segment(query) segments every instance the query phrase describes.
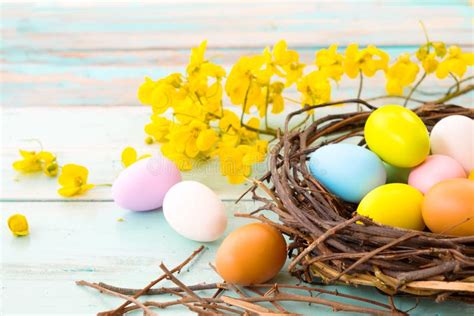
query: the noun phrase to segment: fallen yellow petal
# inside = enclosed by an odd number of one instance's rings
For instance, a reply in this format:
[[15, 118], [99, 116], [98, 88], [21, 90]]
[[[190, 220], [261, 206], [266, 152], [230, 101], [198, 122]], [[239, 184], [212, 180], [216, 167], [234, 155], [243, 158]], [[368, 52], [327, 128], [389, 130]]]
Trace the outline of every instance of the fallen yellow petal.
[[122, 152], [121, 157], [122, 163], [124, 167], [127, 167], [137, 161], [137, 153], [135, 149], [131, 147], [126, 147]]
[[11, 216], [10, 216], [8, 220], [8, 226], [12, 233], [16, 236], [25, 236], [29, 234], [29, 228], [27, 220], [25, 216], [20, 214], [15, 214]]

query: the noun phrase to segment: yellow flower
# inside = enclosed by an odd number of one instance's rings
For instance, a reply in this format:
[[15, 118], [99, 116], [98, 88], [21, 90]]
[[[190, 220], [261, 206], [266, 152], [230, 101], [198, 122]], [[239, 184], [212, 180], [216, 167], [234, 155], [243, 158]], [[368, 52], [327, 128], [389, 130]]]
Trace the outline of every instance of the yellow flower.
[[154, 140], [161, 143], [166, 141], [166, 136], [168, 135], [171, 123], [173, 123], [171, 121], [165, 118], [160, 116], [157, 114], [153, 114], [151, 117], [151, 123], [147, 124], [145, 127], [145, 131], [148, 135], [152, 136], [153, 140]]
[[330, 100], [331, 92], [331, 88], [327, 75], [320, 71], [314, 71], [303, 77], [298, 83], [297, 86], [298, 91], [302, 93], [302, 105], [316, 105], [328, 102]]
[[[219, 127], [223, 133], [222, 138], [227, 144], [233, 144], [230, 146], [236, 146], [243, 141], [248, 142], [253, 140], [258, 137], [258, 133], [241, 125], [240, 120], [237, 115], [233, 112], [229, 110], [224, 110], [223, 115], [219, 122]], [[260, 126], [260, 121], [258, 118], [252, 117], [244, 124], [254, 129], [258, 129]]]
[[[281, 113], [284, 109], [284, 100], [282, 94], [284, 88], [284, 84], [280, 82], [275, 82], [270, 85], [269, 105], [270, 104], [272, 104], [272, 113], [275, 114]], [[260, 116], [262, 117], [266, 115], [263, 112]]]
[[244, 182], [246, 178], [250, 175], [251, 171], [251, 167], [243, 163], [243, 159], [244, 153], [237, 148], [233, 147], [229, 147], [219, 152], [221, 174], [227, 177], [229, 182], [232, 184], [238, 184]]
[[171, 144], [172, 143], [167, 143], [163, 145], [162, 145], [160, 149], [164, 156], [173, 161], [178, 168], [182, 171], [187, 171], [192, 169], [192, 162], [190, 158], [185, 154], [182, 152], [178, 152], [176, 147]]
[[205, 121], [206, 114], [203, 110], [203, 108], [199, 102], [196, 98], [186, 97], [186, 98], [176, 103], [173, 108], [175, 117], [180, 123], [185, 124], [189, 124], [194, 121]]
[[438, 67], [436, 71], [436, 75], [439, 79], [443, 79], [447, 77], [449, 73], [451, 73], [459, 78], [463, 76], [467, 70], [467, 66], [472, 66], [474, 63], [474, 53], [463, 53], [461, 48], [457, 46], [451, 46], [448, 50], [448, 56], [444, 60], [440, 62]]
[[172, 106], [175, 101], [183, 98], [182, 92], [180, 88], [182, 84], [182, 79], [180, 74], [175, 73], [168, 76], [155, 82], [146, 76], [145, 81], [139, 88], [138, 91], [138, 98], [142, 104], [151, 105], [154, 113], [160, 114], [165, 112], [168, 108]]
[[246, 178], [250, 176], [252, 169], [252, 165], [256, 163], [261, 162], [265, 159], [265, 155], [268, 144], [266, 141], [258, 140], [254, 146], [246, 145], [240, 145], [236, 147], [230, 146], [223, 146], [219, 151], [220, 165], [221, 173], [228, 178], [228, 181], [233, 184], [238, 184], [244, 182]]
[[436, 53], [432, 52], [427, 55], [426, 56], [422, 61], [422, 66], [426, 73], [433, 73], [437, 68], [439, 64], [439, 63], [436, 59]]
[[40, 171], [42, 170], [45, 175], [53, 177], [57, 175], [58, 166], [57, 164], [55, 155], [50, 152], [42, 151], [38, 152], [32, 151], [19, 150], [20, 154], [24, 159], [13, 162], [13, 168], [19, 172], [30, 173]]
[[88, 176], [88, 172], [87, 168], [79, 165], [73, 164], [68, 164], [62, 167], [62, 171], [58, 179], [58, 183], [62, 186], [58, 191], [59, 195], [66, 197], [70, 197], [81, 194], [93, 188], [95, 185], [87, 183]]
[[210, 77], [221, 77], [225, 76], [225, 70], [220, 66], [214, 64], [205, 59], [205, 54], [207, 46], [207, 41], [203, 41], [199, 46], [191, 49], [190, 61], [187, 68], [187, 73], [190, 75], [199, 72], [204, 75]]
[[206, 41], [202, 41], [198, 47], [195, 47], [191, 49], [190, 61], [189, 64], [188, 69], [191, 68], [196, 68], [200, 67], [203, 62], [204, 64], [204, 57], [207, 45], [207, 41], [205, 40]]
[[225, 90], [230, 99], [233, 104], [244, 106], [244, 112], [249, 113], [251, 106], [256, 105], [263, 96], [262, 93], [262, 87], [268, 84], [272, 73], [269, 70], [261, 68], [265, 65], [265, 57], [260, 55], [250, 57], [246, 56], [241, 57], [232, 68], [226, 81]]
[[25, 216], [20, 214], [15, 214], [11, 216], [10, 216], [8, 220], [8, 226], [14, 236], [25, 236], [29, 234], [29, 226], [27, 220]]
[[173, 124], [170, 129], [170, 132], [168, 136], [169, 141], [161, 146], [161, 150], [164, 155], [176, 163], [181, 170], [189, 170], [192, 166], [189, 158], [195, 158], [200, 154], [207, 156], [209, 155], [212, 148], [217, 142], [218, 138], [217, 132], [206, 124], [197, 120], [192, 120], [188, 125], [180, 124]]
[[299, 54], [294, 50], [289, 50], [286, 41], [281, 40], [274, 45], [271, 55], [268, 49], [265, 49], [263, 55], [265, 56], [266, 62], [272, 72], [281, 77], [286, 79], [286, 83], [285, 86], [288, 87], [295, 83], [301, 76], [305, 65], [299, 62]]
[[151, 156], [150, 154], [146, 154], [139, 157], [138, 158], [137, 151], [132, 147], [126, 147], [122, 152], [121, 157], [122, 165], [126, 168], [131, 165], [137, 161]]
[[[264, 117], [267, 113], [267, 107], [272, 109], [272, 113], [275, 114], [281, 113], [284, 109], [284, 100], [282, 94], [285, 87], [284, 83], [280, 82], [279, 80], [261, 88], [261, 93], [259, 97], [256, 101], [256, 105], [260, 117]], [[249, 113], [248, 106], [246, 113]]]
[[[446, 55], [446, 45], [442, 42], [429, 42], [420, 46], [416, 53], [417, 58], [422, 64], [423, 68], [427, 74], [433, 73], [437, 68], [439, 64], [437, 57], [442, 58]], [[430, 52], [431, 47], [434, 51]]]
[[343, 63], [343, 55], [337, 53], [337, 45], [332, 45], [327, 49], [323, 49], [319, 50], [316, 54], [316, 58], [315, 63], [320, 71], [324, 72], [328, 77], [336, 81], [339, 81], [344, 72]]
[[55, 177], [58, 173], [59, 167], [56, 161], [55, 160], [43, 165], [43, 173], [48, 176], [53, 177]]
[[358, 76], [360, 71], [367, 77], [371, 77], [379, 70], [386, 70], [389, 62], [389, 57], [386, 53], [372, 45], [367, 46], [367, 48], [359, 50], [358, 45], [356, 44], [350, 44], [346, 49], [345, 55], [344, 66], [344, 71], [349, 77], [353, 79]]
[[387, 92], [391, 95], [403, 95], [403, 88], [413, 83], [416, 79], [417, 75], [419, 71], [419, 66], [415, 63], [410, 60], [410, 55], [404, 52], [397, 60], [388, 70], [386, 74], [387, 80], [386, 88]]

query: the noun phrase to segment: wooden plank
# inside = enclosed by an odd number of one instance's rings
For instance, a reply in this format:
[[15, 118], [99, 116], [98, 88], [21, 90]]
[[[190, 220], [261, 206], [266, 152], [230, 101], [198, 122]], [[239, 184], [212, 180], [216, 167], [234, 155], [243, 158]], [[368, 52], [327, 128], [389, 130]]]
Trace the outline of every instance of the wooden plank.
[[[146, 75], [157, 80], [173, 72], [183, 72], [189, 59], [189, 50], [172, 51], [108, 52], [66, 52], [40, 51], [33, 54], [17, 52], [13, 50], [5, 50], [2, 56], [4, 62], [0, 71], [0, 82], [2, 86], [2, 96], [0, 103], [6, 107], [47, 106], [96, 105], [109, 106], [138, 104], [136, 93], [138, 87]], [[229, 71], [232, 65], [240, 56], [259, 53], [264, 47], [256, 49], [231, 49], [209, 50], [206, 56], [225, 67]], [[357, 95], [358, 81], [345, 78], [337, 85], [333, 84], [333, 99], [352, 97]], [[363, 97], [367, 97], [385, 94], [385, 78], [381, 72], [373, 78], [366, 79]], [[451, 85], [455, 82], [449, 79], [441, 81], [431, 74], [419, 89], [431, 91], [444, 91], [443, 87]], [[314, 69], [314, 49], [299, 50], [303, 62], [309, 65], [307, 71]], [[417, 49], [413, 47], [388, 47], [384, 49], [394, 58], [404, 52], [413, 52]], [[291, 97], [299, 98], [293, 86], [288, 92]], [[473, 75], [472, 66], [466, 76]], [[428, 96], [416, 96], [422, 99], [428, 99]], [[462, 100], [471, 101], [470, 97]]]
[[145, 50], [161, 48], [188, 48], [204, 38], [208, 39], [211, 47], [259, 47], [273, 43], [282, 38], [286, 38], [292, 46], [307, 47], [324, 46], [334, 41], [344, 44], [355, 42], [363, 44], [375, 43], [381, 45], [418, 45], [424, 38], [418, 22], [423, 20], [434, 40], [454, 41], [458, 44], [472, 46], [472, 10], [467, 1], [436, 3], [413, 2], [350, 1], [298, 2], [221, 2], [183, 3], [179, 5], [171, 3], [109, 2], [93, 5], [71, 5], [67, 2], [58, 1], [27, 5], [11, 3], [3, 5], [2, 35], [4, 47], [21, 52], [35, 52], [43, 50], [73, 51], [124, 50]]
[[[163, 261], [169, 266], [175, 266], [201, 244], [181, 238], [167, 224], [161, 212], [127, 212], [119, 209], [112, 203], [55, 203], [25, 202], [8, 203], [2, 202], [0, 210], [2, 260], [2, 302], [0, 314], [4, 315], [21, 314], [26, 315], [59, 313], [65, 315], [88, 315], [117, 306], [120, 300], [74, 285], [75, 280], [101, 281], [120, 286], [142, 287], [159, 274], [158, 264]], [[204, 244], [207, 248], [203, 255], [179, 275], [187, 283], [215, 282], [221, 279], [208, 267], [208, 262], [213, 262], [219, 241]], [[468, 315], [474, 313], [473, 305], [454, 302], [435, 304], [429, 300], [422, 300], [412, 314], [417, 315], [445, 314], [450, 315]], [[29, 220], [31, 232], [28, 237], [14, 238], [4, 226], [8, 216], [17, 212], [25, 214]], [[331, 310], [322, 306], [297, 303], [282, 303], [287, 309], [307, 315], [334, 315]], [[253, 209], [253, 202], [245, 202], [236, 206], [232, 203], [225, 203], [230, 220], [227, 233], [250, 221], [232, 217], [233, 211], [248, 212]], [[336, 289], [340, 292], [368, 297], [385, 302], [387, 298], [376, 291], [365, 287], [329, 286], [325, 289]], [[405, 298], [395, 298], [396, 307], [406, 311], [415, 305], [415, 299]], [[188, 315], [187, 311], [178, 307], [159, 311], [159, 315]], [[295, 284], [296, 280], [291, 278], [284, 269], [275, 281]], [[152, 298], [160, 300], [170, 300], [170, 296]], [[124, 222], [118, 222], [117, 218], [123, 218]], [[169, 286], [169, 282], [162, 283]]]
[[[159, 145], [147, 146], [144, 142], [145, 134], [142, 127], [148, 122], [149, 108], [143, 106], [138, 107], [44, 107], [13, 109], [3, 109], [1, 118], [3, 134], [2, 139], [0, 200], [63, 200], [57, 193], [57, 178], [49, 178], [41, 174], [18, 174], [12, 167], [12, 163], [20, 157], [17, 149], [40, 150], [40, 145], [33, 138], [41, 141], [45, 149], [57, 154], [59, 164], [75, 163], [87, 166], [90, 172], [89, 181], [96, 184], [112, 183], [123, 168], [120, 159], [122, 150], [127, 146], [133, 146], [141, 153], [160, 154]], [[201, 181], [213, 189], [225, 200], [236, 199], [250, 184], [232, 185], [222, 176], [217, 161], [199, 165], [190, 172], [183, 172], [183, 178]], [[110, 187], [99, 187], [76, 199], [79, 200], [111, 200]], [[254, 177], [262, 175], [268, 168], [262, 163], [254, 168]]]
[[[136, 147], [140, 153], [159, 154], [159, 145], [148, 146], [144, 144], [145, 135], [143, 128], [148, 122], [151, 109], [145, 106], [126, 106], [114, 107], [92, 106], [42, 106], [40, 107], [10, 107], [2, 108], [0, 121], [2, 122], [2, 153], [1, 170], [2, 174], [0, 196], [4, 200], [57, 200], [62, 198], [56, 193], [58, 187], [57, 180], [48, 178], [42, 175], [21, 175], [12, 169], [12, 163], [19, 158], [18, 149], [39, 150], [39, 146], [33, 139], [41, 141], [45, 149], [57, 153], [59, 164], [76, 163], [87, 166], [90, 170], [90, 181], [95, 184], [112, 183], [123, 168], [120, 162], [121, 151], [127, 146]], [[217, 191], [223, 199], [235, 199], [243, 192], [248, 184], [240, 185], [228, 185], [226, 178], [220, 175], [219, 166], [215, 161], [195, 168], [191, 173], [183, 173], [184, 178], [201, 181]], [[83, 200], [110, 200], [110, 188], [100, 187], [79, 198]], [[285, 113], [270, 116], [270, 126], [282, 127], [286, 113], [299, 109], [299, 105], [288, 104]], [[317, 117], [342, 111], [350, 111], [355, 109], [347, 106], [322, 109], [315, 112]], [[337, 91], [340, 99], [349, 98], [355, 95], [355, 86]], [[252, 177], [258, 177], [269, 170], [264, 162], [255, 167]], [[472, 94], [455, 101], [459, 104], [473, 107]], [[388, 100], [374, 103], [383, 104]], [[228, 106], [236, 111], [237, 107]], [[381, 82], [375, 79], [374, 83]]]

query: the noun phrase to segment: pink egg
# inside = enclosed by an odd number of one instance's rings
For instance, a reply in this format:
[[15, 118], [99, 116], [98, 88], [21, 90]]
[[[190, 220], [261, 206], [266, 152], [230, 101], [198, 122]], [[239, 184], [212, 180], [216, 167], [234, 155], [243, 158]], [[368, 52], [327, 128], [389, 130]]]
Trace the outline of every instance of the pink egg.
[[144, 211], [156, 209], [162, 207], [164, 196], [173, 185], [181, 181], [181, 176], [179, 171], [173, 162], [164, 157], [158, 156], [139, 160], [121, 172], [119, 176], [112, 185], [112, 195], [116, 204], [123, 208], [134, 211]]
[[459, 178], [466, 178], [466, 174], [461, 164], [449, 156], [441, 155], [431, 155], [421, 164], [416, 167], [409, 173], [408, 184], [416, 188], [422, 192], [425, 193], [434, 185], [446, 179]]

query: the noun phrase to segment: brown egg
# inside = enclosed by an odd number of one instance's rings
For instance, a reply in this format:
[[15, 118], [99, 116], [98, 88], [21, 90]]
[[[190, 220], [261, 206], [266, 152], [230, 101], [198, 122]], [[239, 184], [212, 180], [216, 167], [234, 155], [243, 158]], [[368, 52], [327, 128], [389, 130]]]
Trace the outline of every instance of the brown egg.
[[432, 232], [449, 235], [462, 236], [474, 236], [474, 181], [466, 179], [451, 179], [440, 182], [431, 188], [426, 194], [422, 206], [422, 214], [425, 224]]
[[225, 238], [218, 250], [216, 257], [216, 267], [218, 272], [225, 281], [244, 286], [252, 284], [263, 283], [273, 278], [280, 270], [284, 264], [286, 259], [286, 243], [281, 233], [270, 225], [259, 223], [252, 223], [241, 227], [235, 230]]

